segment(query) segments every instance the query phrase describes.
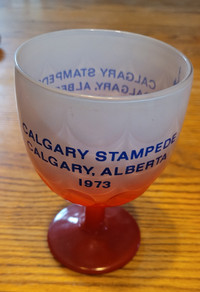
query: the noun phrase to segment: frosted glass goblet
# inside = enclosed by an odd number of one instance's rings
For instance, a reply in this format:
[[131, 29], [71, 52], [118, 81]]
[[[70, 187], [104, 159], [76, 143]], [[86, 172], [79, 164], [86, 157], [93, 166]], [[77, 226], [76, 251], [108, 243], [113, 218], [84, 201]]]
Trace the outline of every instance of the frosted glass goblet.
[[129, 202], [142, 194], [160, 174], [167, 164], [178, 138], [186, 111], [192, 83], [192, 66], [188, 59], [174, 48], [160, 41], [144, 36], [125, 32], [87, 29], [89, 30], [70, 30], [48, 33], [31, 39], [18, 48], [15, 58], [16, 78], [16, 94], [20, 124], [28, 154], [37, 172], [52, 191], [73, 203], [58, 213], [50, 225], [48, 235], [48, 243], [53, 256], [64, 265], [78, 272], [94, 274], [109, 272], [121, 267], [131, 260], [139, 247], [140, 233], [137, 223], [120, 205]]

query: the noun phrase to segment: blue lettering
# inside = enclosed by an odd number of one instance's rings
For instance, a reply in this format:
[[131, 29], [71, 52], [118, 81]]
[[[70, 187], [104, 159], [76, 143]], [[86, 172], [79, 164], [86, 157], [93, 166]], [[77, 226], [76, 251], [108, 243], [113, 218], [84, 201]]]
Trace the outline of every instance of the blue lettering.
[[33, 139], [34, 143], [35, 141], [35, 140], [32, 130], [30, 130], [29, 133], [29, 137]]
[[85, 74], [87, 70], [87, 68], [81, 68], [80, 71], [82, 71], [82, 76], [85, 77], [86, 75]]
[[84, 159], [86, 154], [90, 151], [88, 150], [86, 150], [83, 152], [79, 149], [76, 150], [80, 153], [81, 157], [81, 159]]
[[24, 129], [25, 134], [28, 134], [28, 128], [24, 122], [22, 125], [23, 127], [23, 131]]
[[154, 164], [154, 160], [151, 160], [147, 162], [146, 165], [145, 169], [148, 169], [150, 166], [152, 168]]
[[154, 80], [149, 80], [149, 88], [153, 90], [156, 88], [156, 84]]
[[111, 161], [115, 161], [116, 154], [119, 154], [119, 152], [109, 152], [110, 155], [111, 153]]
[[69, 172], [70, 170], [70, 169], [68, 165], [65, 161], [63, 161], [60, 167], [62, 170], [64, 168], [68, 170]]
[[113, 77], [114, 79], [116, 76], [116, 70], [114, 69], [109, 69], [108, 76], [109, 78]]
[[44, 154], [45, 153], [41, 152], [41, 157], [43, 161], [47, 162], [49, 161], [45, 159]]
[[145, 155], [146, 156], [151, 152], [154, 150], [154, 146], [150, 146], [146, 148]]
[[68, 70], [68, 73], [65, 69], [63, 72], [63, 79], [68, 78], [66, 79], [71, 78], [72, 78], [72, 70], [70, 70], [72, 69]]
[[80, 88], [76, 87], [77, 92], [79, 90], [82, 90], [82, 82], [79, 82], [79, 87]]
[[101, 83], [96, 82], [97, 88], [99, 90], [101, 90], [102, 85], [103, 87], [103, 82]]
[[163, 149], [166, 149], [171, 143], [171, 138], [170, 138], [166, 140], [165, 140], [164, 144]]
[[119, 92], [119, 87], [117, 83], [113, 85], [112, 90], [112, 91], [116, 91]]
[[117, 79], [123, 79], [124, 81], [125, 78], [124, 73], [121, 71], [120, 71], [117, 77]]
[[56, 78], [62, 80], [62, 72], [57, 72], [56, 74]]
[[125, 160], [129, 160], [127, 153], [124, 151], [123, 151], [118, 158], [117, 161], [119, 161], [123, 159]]
[[50, 84], [54, 83], [55, 79], [54, 81], [54, 75], [52, 74], [50, 75], [49, 76], [49, 84]]
[[58, 152], [62, 155], [64, 155], [63, 151], [60, 145], [58, 144], [57, 144], [54, 149], [54, 152]]
[[74, 83], [70, 83], [69, 85], [68, 83], [68, 91], [74, 91]]
[[146, 88], [148, 84], [147, 83], [147, 79], [148, 78], [144, 77], [141, 83], [141, 84], [146, 86]]
[[75, 149], [70, 147], [66, 147], [65, 151], [65, 155], [68, 156], [71, 154], [72, 154], [73, 158], [76, 158], [76, 150]]
[[42, 146], [42, 144], [39, 140], [38, 138], [38, 134], [35, 134], [35, 137], [36, 143]]
[[127, 85], [122, 85], [122, 89], [121, 92], [125, 94], [129, 92], [128, 91], [129, 89]]
[[88, 71], [88, 76], [90, 77], [94, 77], [95, 75], [95, 68], [89, 68]]
[[48, 159], [49, 163], [54, 166], [58, 167], [57, 159], [52, 156], [49, 156]]
[[142, 91], [140, 89], [137, 93], [137, 95], [142, 95]]
[[137, 165], [136, 172], [138, 172], [143, 171], [143, 170], [145, 163], [141, 163]]
[[86, 82], [84, 88], [84, 90], [91, 90], [90, 86], [88, 82]]
[[40, 155], [36, 147], [35, 146], [34, 153], [35, 154], [40, 158]]
[[111, 87], [111, 83], [106, 83], [108, 82], [104, 83], [104, 90], [108, 89], [106, 90], [110, 91]]
[[136, 150], [132, 150], [131, 155], [131, 160], [135, 158], [136, 158], [136, 159], [140, 157], [141, 159], [143, 157], [144, 149], [145, 148], [141, 148], [139, 152], [137, 154]]
[[102, 176], [107, 175], [112, 176], [111, 169], [110, 171], [109, 167], [106, 167], [102, 172], [100, 175]]
[[100, 68], [100, 70], [102, 74], [103, 77], [105, 77], [105, 75], [108, 70], [109, 69], [104, 69], [103, 71], [103, 68]]
[[65, 84], [63, 85], [61, 85], [61, 89], [63, 90], [67, 90], [67, 85]]
[[126, 76], [126, 80], [129, 81], [134, 81], [134, 74], [130, 72], [127, 72]]
[[123, 173], [121, 172], [119, 172], [118, 167], [115, 167], [114, 174], [115, 175], [123, 175]]
[[141, 75], [139, 75], [138, 78], [138, 80], [135, 80], [135, 84], [136, 83], [140, 84], [141, 82]]
[[166, 160], [166, 152], [162, 157], [161, 162], [164, 160]]
[[74, 72], [73, 78], [74, 76], [74, 78], [77, 77], [81, 77], [81, 74], [77, 68]]
[[76, 170], [80, 173], [82, 173], [82, 169], [81, 165], [76, 164], [72, 164], [72, 172], [75, 172]]
[[99, 151], [97, 152], [96, 153], [96, 158], [94, 158], [98, 161], [105, 161], [107, 159], [107, 155], [106, 157], [107, 153], [103, 151]]
[[171, 144], [175, 142], [177, 133], [176, 133], [172, 136], [171, 143]]
[[47, 149], [52, 150], [52, 145], [51, 141], [46, 138], [45, 137], [42, 141], [43, 146]]
[[87, 168], [86, 166], [85, 166], [83, 166], [83, 169], [85, 169], [87, 175], [89, 175], [93, 168], [94, 170], [94, 167]]
[[135, 170], [135, 166], [133, 165], [128, 166], [126, 167], [125, 174], [130, 174], [134, 172]]
[[135, 95], [136, 93], [136, 91], [134, 87], [133, 90], [130, 94], [129, 92], [129, 95]]
[[163, 142], [161, 142], [156, 145], [155, 153], [156, 153], [160, 151], [161, 151], [162, 146]]
[[43, 84], [44, 83], [46, 82], [47, 86], [49, 84], [48, 77], [45, 77], [41, 80]]
[[156, 165], [160, 162], [162, 162], [160, 160], [162, 157], [162, 155], [156, 158], [157, 163], [156, 164]]

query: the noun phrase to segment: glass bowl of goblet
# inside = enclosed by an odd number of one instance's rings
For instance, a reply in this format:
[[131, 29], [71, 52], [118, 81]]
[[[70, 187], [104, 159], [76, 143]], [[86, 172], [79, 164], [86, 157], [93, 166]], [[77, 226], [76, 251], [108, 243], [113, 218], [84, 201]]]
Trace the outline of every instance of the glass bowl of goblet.
[[27, 152], [38, 174], [51, 190], [72, 203], [58, 213], [49, 226], [48, 237], [49, 248], [56, 259], [68, 268], [82, 273], [95, 274], [110, 272], [123, 266], [130, 261], [137, 252], [140, 242], [140, 230], [135, 220], [121, 205], [133, 200], [145, 192], [166, 166], [179, 136], [187, 107], [192, 83], [192, 66], [189, 60], [179, 51], [167, 44], [149, 37], [127, 32], [87, 29], [52, 32], [38, 36], [26, 42], [19, 47], [15, 56], [15, 77], [16, 95], [20, 124]]

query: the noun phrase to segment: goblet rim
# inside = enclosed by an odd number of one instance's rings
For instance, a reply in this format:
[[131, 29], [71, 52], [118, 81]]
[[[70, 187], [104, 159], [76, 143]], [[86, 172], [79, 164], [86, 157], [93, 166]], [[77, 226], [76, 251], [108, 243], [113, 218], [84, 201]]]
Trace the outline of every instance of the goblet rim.
[[[132, 32], [124, 31], [120, 30], [98, 29], [88, 28], [80, 29], [69, 29], [53, 31], [41, 34], [31, 38], [21, 44], [17, 49], [14, 56], [15, 66], [15, 70], [22, 74], [24, 77], [32, 83], [53, 93], [53, 92], [66, 98], [87, 99], [85, 100], [104, 102], [143, 102], [149, 100], [154, 100], [159, 99], [166, 98], [172, 94], [176, 94], [183, 89], [188, 86], [188, 84], [192, 83], [193, 73], [193, 66], [191, 62], [187, 56], [173, 46], [165, 42], [155, 38], [145, 35]], [[50, 37], [54, 34], [71, 33], [98, 33], [115, 34], [119, 35], [119, 34], [123, 37], [136, 37], [145, 39], [167, 48], [173, 51], [182, 58], [185, 62], [188, 68], [187, 73], [183, 79], [176, 84], [170, 86], [166, 88], [149, 93], [145, 93], [138, 95], [107, 95], [105, 96], [101, 95], [97, 95], [87, 94], [65, 91], [61, 89], [52, 87], [45, 84], [37, 80], [30, 76], [30, 74], [26, 73], [20, 65], [18, 60], [18, 56], [22, 48], [27, 44], [34, 40], [46, 37], [46, 38]]]

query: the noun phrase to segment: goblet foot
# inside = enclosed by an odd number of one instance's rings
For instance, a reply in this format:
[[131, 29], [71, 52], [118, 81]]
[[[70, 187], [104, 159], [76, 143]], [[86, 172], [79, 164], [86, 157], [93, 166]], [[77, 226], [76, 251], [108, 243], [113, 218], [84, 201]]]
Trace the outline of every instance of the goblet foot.
[[60, 211], [49, 226], [48, 239], [49, 247], [54, 257], [63, 265], [75, 271], [88, 274], [98, 274], [110, 272], [119, 268], [120, 268], [130, 261], [137, 251], [140, 243], [140, 232], [137, 223], [127, 211], [120, 207], [106, 207], [104, 213], [104, 208], [98, 207], [86, 207], [72, 204]]

